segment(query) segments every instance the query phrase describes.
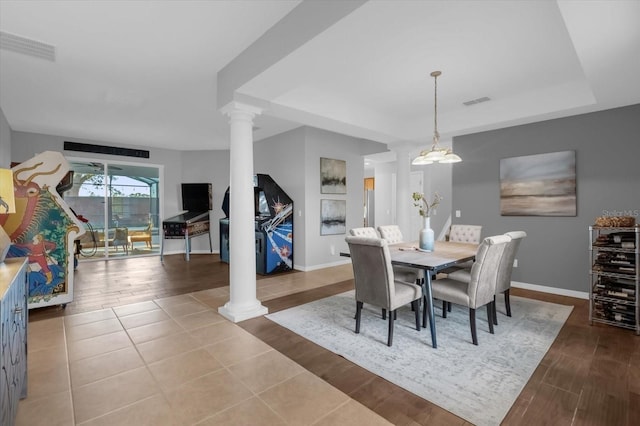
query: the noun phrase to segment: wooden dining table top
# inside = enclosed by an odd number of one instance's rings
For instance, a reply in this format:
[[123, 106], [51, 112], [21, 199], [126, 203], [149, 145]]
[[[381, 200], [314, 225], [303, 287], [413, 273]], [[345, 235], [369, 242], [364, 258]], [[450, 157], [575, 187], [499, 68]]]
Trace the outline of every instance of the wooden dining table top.
[[425, 252], [418, 249], [418, 242], [405, 242], [389, 245], [389, 249], [391, 257], [392, 263], [413, 267], [434, 270], [446, 268], [457, 263], [463, 262], [474, 259], [478, 246], [477, 244], [442, 241], [436, 241], [433, 252]]

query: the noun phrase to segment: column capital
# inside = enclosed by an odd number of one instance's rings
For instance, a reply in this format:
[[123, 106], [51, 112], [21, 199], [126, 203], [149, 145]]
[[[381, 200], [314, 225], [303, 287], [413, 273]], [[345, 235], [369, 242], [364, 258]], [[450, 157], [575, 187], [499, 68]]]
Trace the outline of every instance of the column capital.
[[244, 114], [248, 115], [251, 119], [257, 115], [260, 115], [264, 109], [253, 105], [241, 102], [236, 101], [232, 101], [220, 109], [221, 113], [230, 117], [236, 114]]

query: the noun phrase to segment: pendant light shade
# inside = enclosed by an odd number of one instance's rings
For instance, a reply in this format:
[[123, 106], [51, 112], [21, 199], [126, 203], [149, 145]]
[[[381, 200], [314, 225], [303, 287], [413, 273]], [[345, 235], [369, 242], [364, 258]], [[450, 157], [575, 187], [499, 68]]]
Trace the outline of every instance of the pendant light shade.
[[434, 71], [430, 74], [434, 79], [434, 132], [432, 145], [430, 149], [421, 151], [418, 157], [417, 157], [412, 161], [412, 165], [422, 165], [431, 164], [435, 162], [446, 163], [455, 163], [460, 162], [463, 160], [449, 148], [443, 148], [439, 146], [439, 140], [440, 136], [437, 129], [437, 77], [441, 75], [441, 71]]

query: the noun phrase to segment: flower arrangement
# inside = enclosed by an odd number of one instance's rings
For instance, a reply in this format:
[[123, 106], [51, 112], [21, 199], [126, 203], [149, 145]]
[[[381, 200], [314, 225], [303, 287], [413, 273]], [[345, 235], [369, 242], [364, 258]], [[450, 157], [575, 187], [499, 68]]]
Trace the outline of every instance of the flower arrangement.
[[435, 209], [443, 198], [438, 192], [435, 192], [434, 199], [430, 204], [425, 198], [423, 193], [415, 192], [411, 195], [414, 201], [414, 206], [419, 207], [419, 214], [424, 217], [430, 217], [431, 211]]

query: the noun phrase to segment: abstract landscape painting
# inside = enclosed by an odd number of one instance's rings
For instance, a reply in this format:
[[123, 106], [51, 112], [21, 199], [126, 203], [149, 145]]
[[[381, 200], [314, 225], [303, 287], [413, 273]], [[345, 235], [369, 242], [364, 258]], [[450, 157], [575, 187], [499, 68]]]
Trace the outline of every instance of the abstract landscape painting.
[[321, 235], [325, 235], [346, 234], [346, 200], [337, 200], [321, 199]]
[[346, 161], [326, 158], [320, 158], [320, 167], [321, 189], [321, 194], [346, 194]]
[[575, 151], [558, 152], [500, 159], [500, 199], [501, 215], [506, 216], [576, 216], [576, 162]]

